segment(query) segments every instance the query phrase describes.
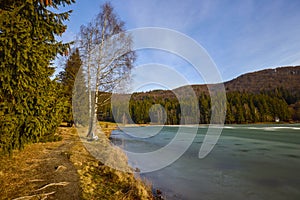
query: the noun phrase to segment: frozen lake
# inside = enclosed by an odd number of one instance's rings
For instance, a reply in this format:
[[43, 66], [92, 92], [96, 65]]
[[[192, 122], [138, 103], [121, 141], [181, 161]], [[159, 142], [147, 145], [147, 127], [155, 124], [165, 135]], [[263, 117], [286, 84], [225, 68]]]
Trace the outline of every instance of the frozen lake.
[[[255, 200], [264, 199], [280, 200], [287, 199], [300, 199], [300, 124], [283, 125], [277, 124], [275, 125], [226, 125], [216, 145], [210, 154], [202, 160], [198, 158], [199, 150], [207, 130], [206, 126], [199, 126], [197, 134], [192, 144], [184, 154], [175, 162], [164, 168], [156, 171], [140, 175], [150, 180], [155, 188], [161, 190], [166, 199], [208, 200], [223, 199], [251, 199]], [[157, 127], [156, 126], [144, 127], [128, 128], [114, 131], [111, 136], [113, 143], [127, 151], [140, 153], [154, 151], [168, 144], [177, 133], [179, 127], [173, 127], [167, 126], [163, 127], [159, 133], [148, 138], [133, 137], [123, 132], [133, 132], [147, 135], [147, 133], [155, 132]], [[187, 127], [182, 130], [191, 131], [192, 127]]]

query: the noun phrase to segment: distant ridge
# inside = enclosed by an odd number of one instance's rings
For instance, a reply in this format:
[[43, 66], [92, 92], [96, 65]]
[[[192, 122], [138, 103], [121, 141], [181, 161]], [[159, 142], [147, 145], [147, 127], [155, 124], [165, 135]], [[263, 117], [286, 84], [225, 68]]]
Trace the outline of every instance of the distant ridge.
[[[247, 73], [229, 81], [223, 83], [227, 93], [228, 92], [243, 92], [252, 93], [256, 94], [265, 91], [265, 92], [274, 90], [277, 88], [281, 88], [288, 91], [292, 94], [300, 94], [300, 66], [288, 66], [284, 67], [280, 67], [271, 69], [266, 69], [254, 72]], [[146, 96], [150, 96], [158, 98], [173, 98], [175, 97], [174, 93], [170, 90], [154, 90], [152, 91], [135, 93], [134, 99], [141, 99]], [[193, 90], [195, 91], [196, 95], [200, 95], [202, 93], [208, 93], [208, 89], [206, 84], [201, 84], [197, 85], [192, 85]], [[178, 92], [184, 92], [188, 86], [183, 86], [172, 90]]]
[[258, 93], [262, 91], [268, 91], [273, 90], [277, 88], [283, 88], [289, 91], [294, 94], [300, 93], [300, 66], [290, 66], [286, 67], [280, 67], [273, 69], [267, 69], [242, 75], [230, 81], [224, 83], [226, 91], [235, 91], [244, 92], [242, 91], [253, 93]]
[[[223, 83], [227, 92], [234, 92], [236, 91], [241, 92], [245, 92], [257, 94], [263, 91], [272, 91], [277, 88], [282, 88], [294, 94], [300, 94], [300, 66], [289, 66], [285, 67], [280, 67], [272, 69], [266, 69], [254, 72], [247, 73], [237, 77], [237, 78], [231, 80]], [[207, 85], [205, 84], [201, 84], [197, 85], [192, 85], [195, 92], [198, 95], [204, 92], [208, 92]], [[174, 90], [183, 90], [188, 86], [184, 86], [176, 89]]]

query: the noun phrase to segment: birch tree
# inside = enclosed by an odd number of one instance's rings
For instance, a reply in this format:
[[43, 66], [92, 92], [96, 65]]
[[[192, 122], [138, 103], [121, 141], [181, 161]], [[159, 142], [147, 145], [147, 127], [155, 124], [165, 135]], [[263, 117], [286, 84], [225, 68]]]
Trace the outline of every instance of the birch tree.
[[124, 22], [119, 19], [114, 12], [113, 8], [110, 3], [105, 3], [101, 8], [100, 13], [96, 16], [94, 20], [86, 25], [81, 27], [79, 43], [82, 55], [83, 55], [83, 64], [86, 68], [86, 72], [89, 101], [89, 128], [87, 137], [94, 138], [95, 134], [95, 128], [97, 120], [97, 113], [98, 105], [109, 100], [105, 99], [103, 102], [99, 102], [99, 91], [104, 92], [110, 92], [123, 80], [128, 78], [135, 58], [135, 53], [131, 49], [132, 44], [131, 37], [124, 32]]

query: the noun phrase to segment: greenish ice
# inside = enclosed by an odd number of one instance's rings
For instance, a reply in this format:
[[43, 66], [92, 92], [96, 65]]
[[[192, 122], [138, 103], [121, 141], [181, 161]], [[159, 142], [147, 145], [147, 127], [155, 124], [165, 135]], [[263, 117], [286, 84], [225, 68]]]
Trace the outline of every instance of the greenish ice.
[[[205, 135], [209, 126], [202, 125], [195, 127], [185, 127], [180, 130], [188, 132], [192, 129], [197, 129], [197, 134], [191, 145], [179, 159], [165, 167], [159, 170], [140, 175], [150, 181], [155, 189], [161, 190], [163, 196], [167, 199], [208, 200], [224, 199], [263, 200], [300, 200], [300, 124], [271, 124], [251, 125], [247, 125], [225, 125], [220, 137], [212, 151], [204, 159], [199, 159], [198, 154]], [[139, 131], [140, 135], [155, 132], [158, 126], [149, 126], [147, 127], [129, 127], [114, 131], [111, 136], [112, 142], [116, 145], [127, 151], [140, 153], [154, 151], [170, 143], [179, 130], [179, 126], [161, 126], [157, 134], [152, 134], [151, 137], [143, 137], [133, 136], [127, 133]]]

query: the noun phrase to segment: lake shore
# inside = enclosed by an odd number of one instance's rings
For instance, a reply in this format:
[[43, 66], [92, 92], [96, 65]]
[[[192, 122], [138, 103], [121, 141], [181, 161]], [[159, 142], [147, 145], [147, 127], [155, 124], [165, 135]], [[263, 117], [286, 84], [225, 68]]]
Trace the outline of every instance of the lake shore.
[[15, 151], [11, 157], [7, 156], [0, 156], [0, 191], [0, 199], [37, 199], [41, 198], [66, 199], [154, 199], [150, 185], [145, 184], [143, 180], [137, 177], [132, 173], [121, 172], [110, 168], [96, 159], [87, 151], [79, 137], [75, 128], [59, 127], [56, 134], [62, 137], [62, 141], [30, 144], [25, 146], [24, 150], [20, 151]]
[[[139, 127], [154, 126], [158, 126], [175, 127], [188, 127], [207, 126], [211, 125], [213, 126], [215, 124], [188, 124], [180, 125], [174, 124], [176, 125], [166, 124], [149, 123], [143, 124], [121, 124], [121, 123], [117, 125], [120, 126], [115, 128], [118, 129], [124, 127]], [[236, 125], [242, 125], [240, 126], [247, 125], [277, 125], [298, 124], [300, 123], [299, 121], [292, 121], [288, 122], [266, 122], [248, 123], [233, 123], [229, 124], [229, 123], [220, 124], [225, 126]], [[110, 123], [109, 121], [108, 123]]]

